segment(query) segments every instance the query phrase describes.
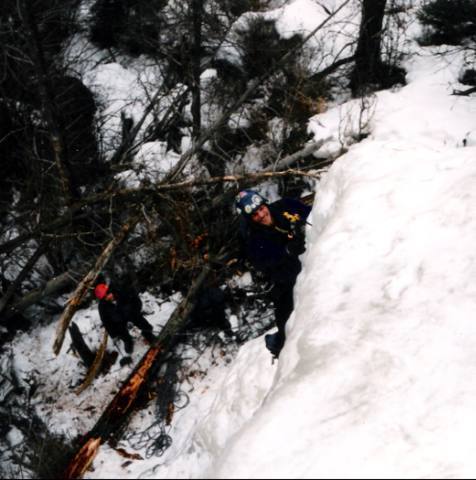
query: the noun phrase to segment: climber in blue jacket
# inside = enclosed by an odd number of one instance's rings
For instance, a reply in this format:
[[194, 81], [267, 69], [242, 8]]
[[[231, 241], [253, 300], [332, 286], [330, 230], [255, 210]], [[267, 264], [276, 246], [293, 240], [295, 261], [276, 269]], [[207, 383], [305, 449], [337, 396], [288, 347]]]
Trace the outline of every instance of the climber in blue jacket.
[[289, 198], [283, 198], [270, 204], [266, 199], [257, 192], [252, 190], [243, 190], [236, 197], [236, 208], [241, 217], [240, 230], [240, 236], [242, 243], [242, 256], [272, 284], [271, 297], [275, 312], [275, 320], [278, 330], [276, 334], [265, 336], [266, 345], [274, 357], [278, 357], [285, 341], [285, 325], [294, 308], [293, 291], [297, 276], [301, 270], [301, 263], [299, 257], [305, 250], [305, 234], [304, 227], [311, 208], [298, 200]]

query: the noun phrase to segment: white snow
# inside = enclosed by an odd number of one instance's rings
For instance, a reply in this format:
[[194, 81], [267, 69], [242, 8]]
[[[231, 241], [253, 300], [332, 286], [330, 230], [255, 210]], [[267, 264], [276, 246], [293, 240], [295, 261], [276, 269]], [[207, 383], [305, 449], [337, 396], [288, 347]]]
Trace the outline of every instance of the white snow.
[[[135, 126], [142, 118], [151, 97], [156, 93], [154, 85], [159, 84], [160, 74], [156, 66], [139, 67], [135, 64], [124, 66], [117, 62], [101, 63], [83, 75], [83, 81], [98, 97], [102, 117], [105, 119], [103, 129], [106, 133], [104, 141], [108, 150], [118, 146], [121, 139], [122, 122], [121, 115], [125, 118], [132, 119]], [[150, 124], [150, 114], [144, 125], [143, 130]], [[164, 107], [159, 104], [158, 111]]]
[[[476, 389], [469, 380], [476, 371], [476, 358], [473, 354], [476, 332], [474, 320], [476, 308], [476, 255], [474, 248], [476, 237], [476, 167], [474, 149], [450, 149], [440, 152], [408, 144], [385, 142], [372, 139], [360, 144], [335, 165], [319, 189], [311, 222], [317, 227], [309, 233], [309, 243], [296, 292], [296, 310], [288, 324], [288, 339], [277, 370], [273, 388], [267, 393], [264, 405], [215, 458], [207, 474], [214, 478], [362, 478], [469, 477], [476, 467], [471, 446], [476, 419], [472, 412]], [[322, 207], [318, 204], [321, 196], [328, 198]]]
[[[360, 20], [359, 5], [358, 0], [352, 0], [339, 11], [339, 7], [345, 2], [330, 0], [319, 2], [312, 0], [295, 0], [286, 3], [280, 7], [263, 12], [246, 12], [232, 25], [227, 40], [221, 46], [217, 54], [217, 58], [223, 59], [238, 67], [242, 66], [242, 52], [237, 41], [238, 32], [247, 31], [251, 22], [260, 18], [275, 21], [277, 32], [284, 38], [289, 38], [299, 34], [304, 38], [322, 24], [322, 26], [310, 40], [304, 49], [310, 49], [319, 53], [318, 57], [308, 66], [312, 69], [322, 69], [333, 63], [339, 54], [345, 56], [352, 53], [353, 44], [350, 40], [358, 29]], [[328, 22], [329, 12], [333, 12], [332, 18]]]
[[[472, 380], [476, 374], [476, 98], [451, 96], [463, 64], [461, 54], [414, 47], [414, 55], [406, 62], [408, 86], [375, 93], [363, 109], [357, 100], [332, 108], [310, 120], [309, 129], [318, 140], [332, 134], [335, 140], [326, 147], [330, 154], [344, 145], [349, 151], [337, 160], [316, 188], [316, 198], [307, 233], [307, 251], [302, 257], [303, 269], [295, 289], [295, 310], [287, 324], [287, 341], [278, 363], [272, 365], [262, 337], [243, 345], [231, 361], [230, 351], [217, 358], [207, 351], [195, 369], [206, 373], [188, 379], [190, 404], [175, 415], [169, 432], [174, 441], [163, 457], [136, 460], [123, 467], [124, 459], [108, 446], [103, 446], [87, 478], [472, 478], [476, 469], [474, 446], [476, 439], [476, 386]], [[41, 362], [42, 374], [50, 376], [40, 390], [56, 397], [44, 413], [52, 428], [80, 434], [92, 426], [114, 390], [127, 375], [129, 367], [115, 369], [102, 379], [100, 390], [93, 386], [78, 399], [69, 388], [84, 376], [67, 344], [57, 359], [51, 353], [52, 330], [38, 330], [38, 338], [20, 337], [15, 343], [17, 375], [25, 377]], [[149, 320], [158, 332], [175, 304], [162, 305], [148, 293], [143, 295]], [[91, 341], [99, 339], [99, 321], [95, 307], [78, 313], [75, 319]], [[130, 429], [143, 430], [153, 422], [152, 412], [134, 417]], [[300, 1], [289, 5], [306, 5], [303, 16], [318, 8], [318, 2]], [[311, 18], [298, 20], [299, 9], [294, 9], [291, 22], [309, 25]], [[362, 132], [369, 136], [357, 144], [351, 138]], [[147, 348], [138, 342], [135, 359]], [[94, 404], [94, 412], [83, 410]], [[62, 403], [63, 413], [54, 408]]]
[[[471, 381], [476, 372], [476, 322], [476, 251], [476, 148], [471, 142], [464, 148], [461, 141], [476, 129], [476, 98], [451, 96], [462, 61], [457, 54], [437, 56], [426, 48], [408, 62], [408, 86], [378, 93], [371, 99], [372, 113], [366, 121], [369, 137], [349, 147], [348, 153], [337, 160], [317, 188], [301, 275], [295, 290], [296, 307], [287, 327], [288, 339], [277, 366], [272, 366], [261, 337], [243, 346], [230, 367], [209, 373], [206, 398], [196, 399], [177, 417], [171, 433], [181, 444], [180, 452], [174, 447], [159, 461], [155, 474], [165, 478], [359, 478], [471, 477], [475, 472], [476, 460], [472, 452], [476, 429], [474, 410], [476, 388]], [[331, 132], [338, 136], [342, 113], [351, 111], [350, 104], [333, 109], [311, 120], [309, 128], [319, 139]], [[100, 473], [107, 477], [118, 471], [102, 452]], [[131, 477], [146, 471], [148, 460], [129, 468]]]
[[134, 158], [133, 165], [134, 169], [124, 171], [116, 175], [115, 178], [121, 181], [129, 188], [137, 188], [143, 183], [153, 184], [158, 183], [178, 162], [181, 156], [171, 150], [167, 151], [167, 142], [145, 142], [139, 149]]
[[[474, 409], [476, 389], [470, 380], [476, 372], [474, 349], [476, 342], [476, 251], [476, 149], [472, 144], [462, 149], [462, 140], [476, 129], [475, 98], [451, 96], [462, 63], [456, 54], [437, 56], [424, 49], [409, 64], [408, 86], [394, 91], [377, 93], [369, 127], [370, 136], [337, 160], [316, 191], [304, 267], [295, 290], [296, 308], [287, 326], [288, 337], [271, 388], [265, 394], [262, 405], [219, 450], [204, 473], [211, 478], [466, 478], [474, 475], [476, 463], [472, 450], [476, 428]], [[324, 137], [321, 124], [341, 118], [342, 107], [312, 119], [310, 126], [318, 138]], [[254, 366], [247, 370], [251, 382], [258, 377]], [[214, 419], [226, 406], [222, 405], [208, 413]], [[243, 387], [237, 383], [236, 396], [243, 395]], [[252, 350], [242, 363], [251, 365]], [[336, 121], [329, 131], [338, 132]]]

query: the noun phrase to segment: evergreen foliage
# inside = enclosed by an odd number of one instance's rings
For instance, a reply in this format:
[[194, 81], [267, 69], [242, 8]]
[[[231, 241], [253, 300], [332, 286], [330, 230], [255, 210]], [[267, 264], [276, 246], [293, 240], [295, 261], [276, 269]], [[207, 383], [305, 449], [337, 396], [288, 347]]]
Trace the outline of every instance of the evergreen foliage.
[[161, 48], [161, 11], [167, 5], [167, 0], [97, 0], [91, 9], [92, 19], [92, 24], [90, 28], [90, 40], [99, 47], [105, 49], [115, 48], [131, 55], [137, 56], [143, 54], [157, 54]]
[[236, 18], [247, 12], [253, 11], [254, 12], [265, 10], [268, 5], [271, 1], [255, 0], [222, 0], [222, 7], [224, 11], [229, 13], [231, 16]]
[[[259, 77], [269, 70], [274, 68], [275, 64], [291, 49], [299, 43], [303, 38], [299, 35], [294, 35], [288, 39], [282, 38], [277, 31], [275, 21], [260, 17], [256, 17], [249, 20], [245, 27], [237, 29], [237, 43], [241, 52], [241, 59], [242, 67], [247, 78], [254, 78]], [[295, 59], [291, 59], [281, 67], [284, 70], [290, 70], [295, 63]]]
[[[77, 30], [76, 17], [79, 0], [69, 0], [65, 2], [37, 0], [28, 4], [29, 14], [36, 26], [37, 36], [35, 41], [25, 30], [24, 22], [27, 14], [21, 4], [8, 0], [0, 8], [0, 53], [2, 60], [2, 75], [0, 109], [0, 152], [4, 165], [2, 179], [2, 194], [0, 199], [11, 199], [12, 188], [22, 193], [20, 201], [27, 204], [39, 196], [39, 191], [46, 200], [48, 190], [53, 196], [58, 194], [57, 186], [58, 180], [57, 175], [51, 176], [52, 147], [49, 139], [50, 127], [45, 120], [43, 110], [48, 107], [56, 112], [56, 119], [64, 136], [68, 159], [72, 166], [75, 179], [81, 185], [90, 182], [92, 171], [87, 168], [97, 168], [97, 152], [94, 121], [96, 106], [91, 93], [79, 79], [66, 75], [64, 69], [59, 66], [57, 58], [67, 39]], [[53, 105], [40, 94], [40, 80], [43, 76], [50, 83]], [[41, 52], [42, 64], [38, 59], [37, 50]]]
[[444, 44], [455, 45], [459, 45], [464, 39], [476, 36], [476, 2], [473, 0], [432, 0], [421, 7], [417, 14], [419, 21], [428, 28], [424, 36], [420, 41], [424, 45], [440, 45]]
[[110, 48], [118, 46], [122, 34], [126, 28], [127, 10], [127, 3], [123, 0], [97, 0], [91, 10], [93, 20], [90, 29], [91, 41], [100, 48]]

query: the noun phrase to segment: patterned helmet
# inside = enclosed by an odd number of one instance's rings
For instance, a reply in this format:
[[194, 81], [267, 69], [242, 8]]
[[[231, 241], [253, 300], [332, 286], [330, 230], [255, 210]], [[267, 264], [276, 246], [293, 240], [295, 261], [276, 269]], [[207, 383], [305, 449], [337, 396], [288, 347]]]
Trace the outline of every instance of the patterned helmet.
[[236, 196], [235, 203], [236, 209], [238, 213], [246, 216], [250, 216], [262, 205], [267, 203], [267, 200], [263, 197], [257, 192], [252, 190], [243, 190]]

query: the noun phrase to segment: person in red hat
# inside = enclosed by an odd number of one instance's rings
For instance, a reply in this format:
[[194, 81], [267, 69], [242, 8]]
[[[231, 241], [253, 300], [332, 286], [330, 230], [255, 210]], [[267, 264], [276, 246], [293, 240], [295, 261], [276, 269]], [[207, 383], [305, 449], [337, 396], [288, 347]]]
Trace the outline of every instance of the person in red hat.
[[141, 331], [143, 336], [149, 343], [153, 343], [156, 339], [153, 333], [153, 328], [145, 318], [142, 313], [142, 303], [138, 294], [131, 286], [123, 286], [119, 287], [105, 283], [99, 283], [95, 288], [94, 292], [97, 299], [99, 300], [98, 309], [101, 321], [109, 334], [113, 339], [119, 338], [123, 341], [125, 350], [128, 354], [132, 353], [134, 346], [133, 339], [128, 329], [128, 322], [130, 322], [138, 327]]

